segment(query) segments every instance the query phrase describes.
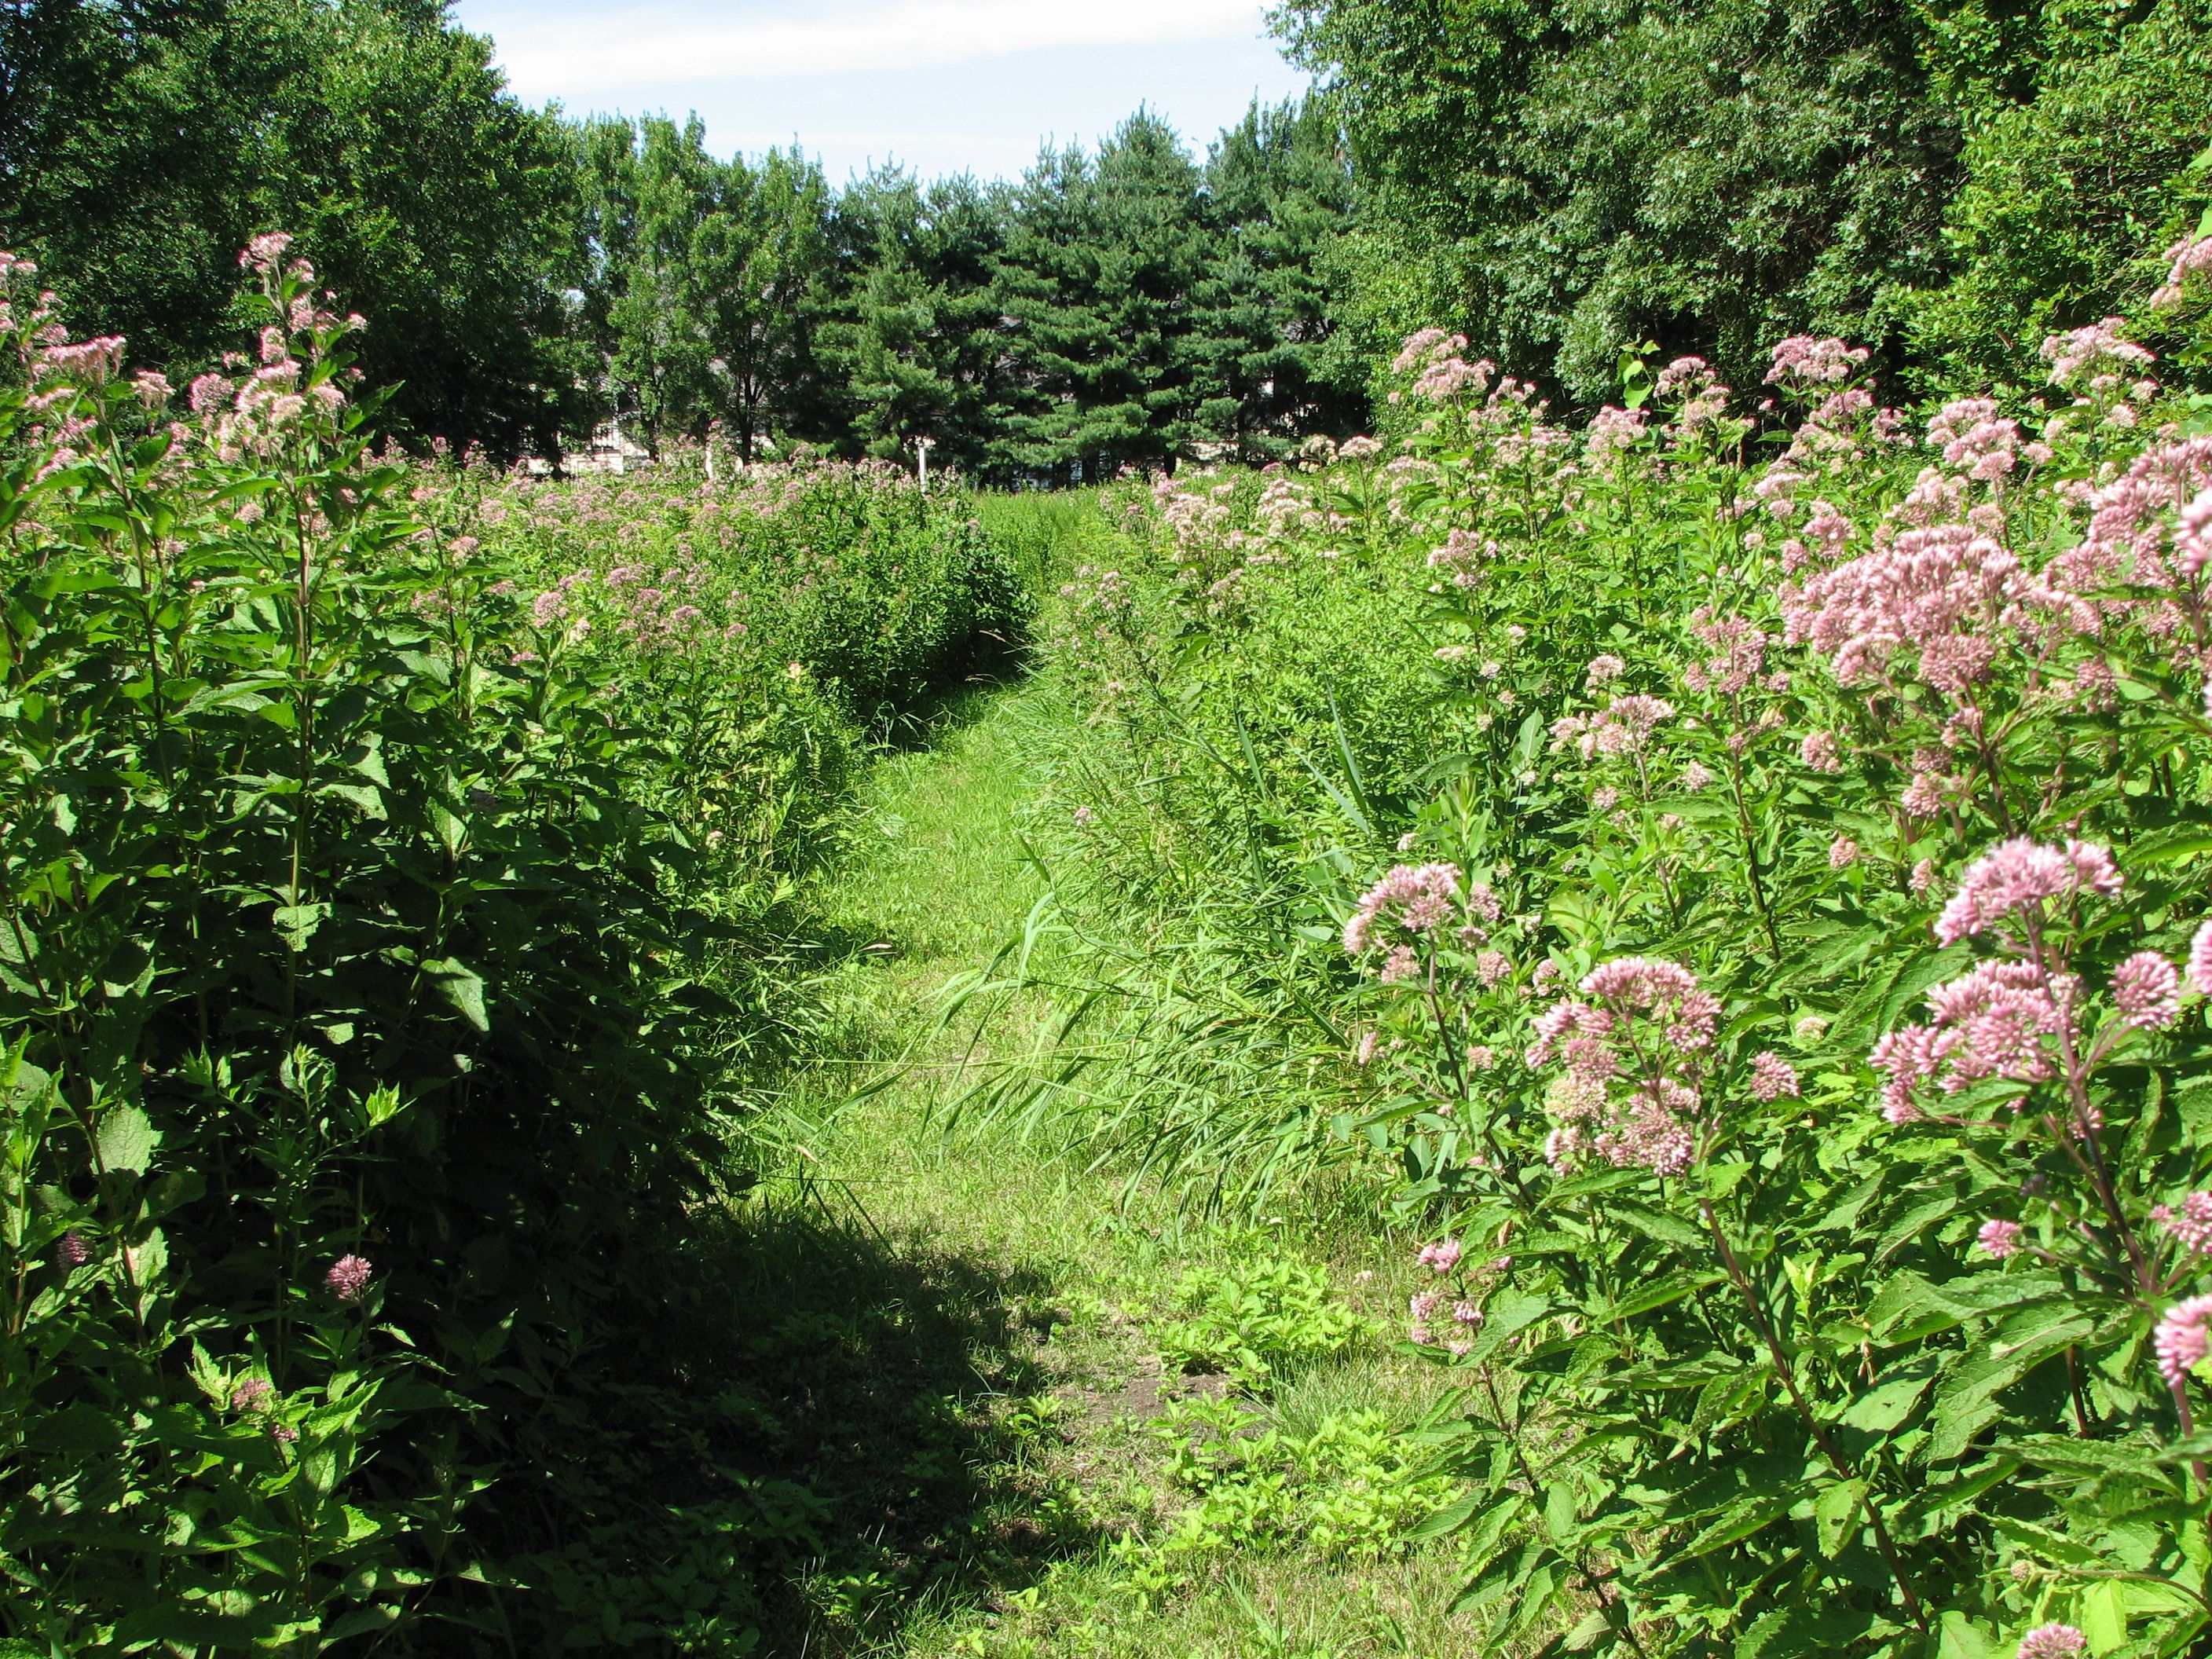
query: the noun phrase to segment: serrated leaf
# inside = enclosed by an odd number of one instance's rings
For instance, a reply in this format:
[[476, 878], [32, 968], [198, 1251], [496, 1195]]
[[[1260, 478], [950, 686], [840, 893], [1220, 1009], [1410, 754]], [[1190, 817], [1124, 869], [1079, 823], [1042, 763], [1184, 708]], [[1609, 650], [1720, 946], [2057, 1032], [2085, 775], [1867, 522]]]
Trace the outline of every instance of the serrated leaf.
[[1868, 1492], [1867, 1481], [1861, 1479], [1834, 1484], [1822, 1491], [1814, 1505], [1817, 1540], [1823, 1556], [1832, 1560], [1856, 1534], [1855, 1524]]
[[425, 960], [421, 968], [442, 995], [478, 1032], [488, 1032], [489, 1028], [483, 981], [477, 973], [455, 958]]
[[1881, 1435], [1893, 1430], [1909, 1417], [1933, 1379], [1930, 1376], [1902, 1377], [1880, 1384], [1856, 1399], [1838, 1419], [1844, 1425]]
[[2127, 1607], [2122, 1583], [2110, 1579], [2094, 1584], [2081, 1595], [2078, 1604], [2079, 1626], [2087, 1641], [2090, 1652], [2100, 1655], [2112, 1652], [2124, 1646], [2127, 1641]]
[[1996, 1659], [2000, 1638], [1992, 1628], [1975, 1622], [1966, 1613], [1950, 1609], [1941, 1615], [1936, 1659]]
[[102, 1168], [109, 1172], [146, 1173], [154, 1167], [154, 1157], [161, 1139], [147, 1113], [137, 1104], [125, 1103], [109, 1107], [101, 1114], [95, 1138]]
[[304, 951], [322, 923], [331, 915], [331, 908], [328, 902], [317, 902], [307, 905], [275, 907], [272, 915], [273, 923], [288, 948], [296, 953]]

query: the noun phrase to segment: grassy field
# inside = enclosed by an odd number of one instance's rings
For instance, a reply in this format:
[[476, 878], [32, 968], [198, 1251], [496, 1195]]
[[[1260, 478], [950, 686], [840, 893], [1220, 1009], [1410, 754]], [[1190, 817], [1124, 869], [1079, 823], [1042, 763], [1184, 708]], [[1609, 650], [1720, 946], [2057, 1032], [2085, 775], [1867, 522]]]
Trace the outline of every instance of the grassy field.
[[[945, 708], [926, 741], [879, 763], [834, 884], [829, 917], [848, 946], [835, 984], [845, 1060], [811, 1076], [787, 1108], [790, 1152], [753, 1207], [765, 1273], [752, 1305], [779, 1311], [760, 1346], [763, 1375], [800, 1385], [799, 1433], [812, 1443], [793, 1468], [841, 1511], [823, 1535], [872, 1540], [803, 1564], [773, 1646], [779, 1654], [1036, 1656], [1445, 1654], [1475, 1650], [1469, 1629], [1444, 1615], [1459, 1579], [1438, 1550], [1372, 1548], [1376, 1503], [1402, 1517], [1435, 1494], [1349, 1430], [1414, 1420], [1436, 1396], [1440, 1373], [1408, 1355], [1398, 1339], [1410, 1264], [1379, 1227], [1316, 1229], [1294, 1197], [1256, 1219], [1198, 1214], [1069, 1152], [962, 1127], [947, 1111], [993, 1046], [1035, 1041], [1040, 1007], [1017, 1003], [978, 1030], [939, 1018], [942, 988], [1014, 937], [1048, 886], [1021, 834], [1043, 757], [1072, 735], [1046, 684], [974, 690]], [[1204, 1353], [1178, 1366], [1162, 1354], [1193, 1346], [1192, 1304], [1227, 1287], [1289, 1348], [1264, 1380]]]

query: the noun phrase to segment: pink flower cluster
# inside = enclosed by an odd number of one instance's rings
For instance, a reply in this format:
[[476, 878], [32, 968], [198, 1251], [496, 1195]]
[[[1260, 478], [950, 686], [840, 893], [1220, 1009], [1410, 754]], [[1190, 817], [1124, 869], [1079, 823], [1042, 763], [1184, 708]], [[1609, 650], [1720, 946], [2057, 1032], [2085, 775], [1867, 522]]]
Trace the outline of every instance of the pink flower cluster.
[[1555, 748], [1573, 741], [1585, 762], [1601, 754], [1613, 756], [1633, 753], [1644, 748], [1653, 730], [1675, 713], [1672, 706], [1662, 700], [1643, 693], [1613, 698], [1607, 708], [1588, 716], [1566, 715], [1553, 722], [1549, 729]]
[[1779, 589], [1786, 638], [1830, 658], [1837, 681], [1846, 685], [1881, 680], [1901, 651], [1917, 652], [1919, 678], [1954, 696], [1986, 676], [1999, 655], [1998, 630], [2028, 621], [2027, 606], [2041, 594], [2016, 557], [1992, 537], [1967, 525], [1953, 523], [1905, 531], [1891, 544]]
[[1626, 410], [1609, 405], [1601, 408], [1591, 419], [1584, 434], [1584, 461], [1593, 466], [1604, 466], [1633, 448], [1645, 435], [1648, 416], [1644, 410]]
[[[1346, 952], [1360, 956], [1374, 943], [1376, 927], [1394, 925], [1419, 938], [1431, 937], [1455, 915], [1462, 903], [1462, 874], [1456, 866], [1448, 863], [1433, 863], [1419, 866], [1396, 865], [1361, 896], [1342, 936]], [[1503, 913], [1502, 902], [1486, 884], [1476, 884], [1466, 893], [1465, 908], [1485, 921], [1495, 921]]]
[[[2081, 541], [2050, 562], [2045, 580], [2073, 595], [2089, 595], [2100, 590], [2130, 585], [2167, 592], [2193, 584], [2207, 562], [2206, 526], [2212, 520], [2212, 437], [2195, 437], [2155, 446], [2136, 457], [2124, 475], [2094, 492], [2089, 498], [2090, 521]], [[2100, 611], [2125, 613], [2141, 602], [2084, 599], [2075, 601], [2075, 627], [2084, 632], [2095, 629]], [[2181, 621], [2179, 613], [2166, 606], [2154, 608], [2146, 624], [2155, 633], [2172, 633]]]
[[1886, 1078], [1881, 1094], [1883, 1115], [1893, 1125], [1912, 1121], [1923, 1115], [1916, 1096], [1922, 1085], [1934, 1080], [1944, 1093], [1954, 1093], [1992, 1075], [2024, 1082], [2043, 1081], [2054, 1074], [2045, 1044], [2059, 1030], [2064, 1012], [2058, 997], [2073, 994], [2070, 987], [2055, 985], [2039, 966], [2026, 962], [1986, 961], [1928, 994], [1929, 1024], [1906, 1025], [1883, 1036], [1872, 1051], [1869, 1063]]
[[2124, 1024], [2138, 1029], [2162, 1029], [2172, 1026], [2179, 1018], [2180, 975], [2171, 961], [2160, 952], [2142, 950], [2130, 956], [2115, 969], [2112, 982], [2112, 999]]
[[2165, 283], [2152, 295], [2149, 303], [2153, 309], [2166, 309], [2180, 304], [2185, 295], [2185, 286], [2190, 276], [2212, 271], [2212, 235], [2185, 238], [2172, 245], [2165, 253], [2170, 267]]
[[1981, 483], [1997, 483], [2008, 477], [2023, 458], [2037, 465], [2052, 459], [2050, 447], [2039, 441], [2024, 444], [2017, 421], [2000, 416], [1994, 398], [1967, 398], [1948, 403], [1929, 422], [1925, 440], [1929, 447], [1941, 450], [1945, 465]]
[[[1618, 1166], [1642, 1166], [1667, 1175], [1687, 1169], [1696, 1152], [1691, 1121], [1698, 1106], [1697, 1079], [1717, 1025], [1721, 1006], [1687, 969], [1663, 959], [1626, 957], [1601, 965], [1582, 980], [1579, 997], [1564, 1000], [1537, 1018], [1527, 1062], [1534, 1069], [1559, 1060], [1566, 1070], [1547, 1095], [1547, 1103], [1560, 1124], [1547, 1139], [1546, 1156], [1557, 1170], [1569, 1169], [1588, 1151]], [[1624, 1083], [1626, 1092], [1615, 1096], [1614, 1082]]]
[[2047, 337], [2041, 343], [2039, 354], [2051, 364], [2049, 382], [2062, 386], [2084, 386], [2107, 380], [2115, 387], [2124, 377], [2137, 374], [2157, 360], [2154, 352], [2124, 337], [2124, 319], [2108, 317], [2097, 323]]
[[2018, 1251], [2023, 1231], [2021, 1224], [2008, 1219], [1993, 1218], [1984, 1222], [1978, 1231], [1978, 1243], [1991, 1257], [2000, 1260], [2007, 1259]]
[[1463, 589], [1471, 589], [1480, 584], [1483, 562], [1498, 556], [1499, 549], [1495, 540], [1487, 540], [1468, 530], [1455, 528], [1449, 532], [1445, 544], [1431, 551], [1426, 559], [1428, 568], [1449, 571], [1454, 585]]
[[[1699, 605], [1690, 617], [1691, 630], [1712, 655], [1702, 663], [1693, 664], [1682, 672], [1683, 684], [1691, 690], [1734, 696], [1749, 689], [1765, 672], [1765, 654], [1771, 637], [1741, 617], [1717, 617], [1710, 606]], [[1786, 689], [1787, 681], [1770, 686], [1772, 690]]]
[[1763, 379], [1768, 384], [1804, 389], [1846, 381], [1871, 356], [1867, 347], [1849, 347], [1842, 339], [1801, 334], [1786, 337], [1773, 348], [1771, 364]]
[[368, 1286], [372, 1275], [371, 1264], [361, 1255], [349, 1254], [337, 1260], [325, 1274], [325, 1286], [338, 1301], [350, 1303], [357, 1301]]
[[1412, 396], [1431, 402], [1445, 403], [1471, 386], [1478, 396], [1486, 389], [1496, 369], [1487, 360], [1469, 365], [1460, 356], [1468, 347], [1466, 337], [1432, 328], [1422, 330], [1407, 338], [1393, 364], [1395, 373], [1416, 376], [1410, 391]]
[[1705, 361], [1693, 356], [1674, 359], [1662, 370], [1655, 380], [1654, 395], [1662, 399], [1678, 397], [1683, 400], [1674, 423], [1673, 437], [1677, 442], [1686, 439], [1719, 418], [1726, 410], [1731, 389], [1718, 382]]
[[2208, 1338], [2207, 1322], [2212, 1319], [2212, 1295], [2198, 1295], [2168, 1308], [2154, 1331], [2154, 1347], [2160, 1372], [2171, 1388], [2180, 1389], [2191, 1370], [2212, 1350], [2212, 1338]]
[[2085, 889], [2109, 897], [2120, 892], [2124, 881], [2106, 848], [2070, 838], [2063, 849], [2018, 837], [2000, 843], [1969, 866], [1935, 926], [1936, 937], [1944, 945], [1996, 929], [2010, 919], [2033, 926], [2043, 921], [2050, 900], [2069, 898]]
[[1801, 1081], [1796, 1068], [1772, 1050], [1761, 1052], [1754, 1057], [1750, 1091], [1755, 1100], [1770, 1103], [1783, 1097], [1798, 1097], [1801, 1091]]
[[2212, 1191], [2197, 1191], [2185, 1195], [2179, 1209], [2162, 1204], [2152, 1207], [2150, 1216], [2174, 1237], [2186, 1253], [2197, 1255], [2212, 1255]]
[[2054, 1621], [2044, 1624], [2028, 1632], [2019, 1644], [2016, 1659], [2074, 1659], [2087, 1650], [2087, 1638], [2081, 1631], [2070, 1625]]

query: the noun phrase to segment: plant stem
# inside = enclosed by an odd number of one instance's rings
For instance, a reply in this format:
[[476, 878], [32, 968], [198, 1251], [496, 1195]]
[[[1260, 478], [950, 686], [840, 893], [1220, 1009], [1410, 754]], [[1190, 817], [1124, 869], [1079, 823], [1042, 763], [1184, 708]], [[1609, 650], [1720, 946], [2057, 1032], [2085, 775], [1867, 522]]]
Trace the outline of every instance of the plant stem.
[[[1856, 1470], [1835, 1443], [1804, 1396], [1795, 1372], [1758, 1292], [1719, 1224], [1710, 1200], [1700, 1197], [1699, 1208], [1724, 1269], [1741, 1296], [1790, 1399], [1821, 1452], [1838, 1479], [1849, 1482], [1858, 1479]], [[1910, 1616], [1924, 1636], [1931, 1632], [1925, 1610], [1909, 1579], [1870, 1481], [1863, 1503], [1876, 1541]]]

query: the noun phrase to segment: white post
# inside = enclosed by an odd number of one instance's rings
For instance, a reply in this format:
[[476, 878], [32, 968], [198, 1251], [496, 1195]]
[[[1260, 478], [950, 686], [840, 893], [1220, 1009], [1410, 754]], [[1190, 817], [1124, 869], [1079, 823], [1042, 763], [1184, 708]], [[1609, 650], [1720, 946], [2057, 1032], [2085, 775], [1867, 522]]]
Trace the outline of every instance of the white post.
[[915, 440], [918, 484], [921, 493], [926, 495], [927, 487], [927, 455], [935, 441], [927, 437], [920, 437]]

